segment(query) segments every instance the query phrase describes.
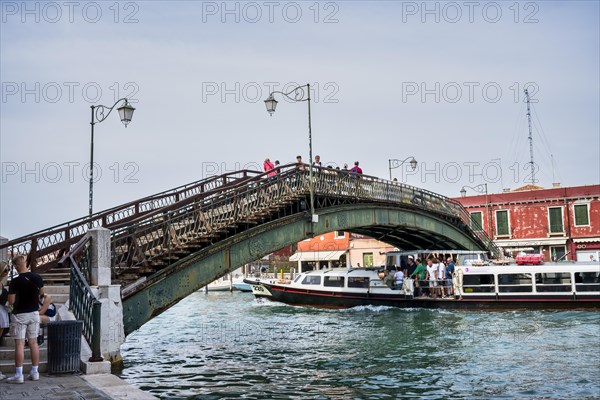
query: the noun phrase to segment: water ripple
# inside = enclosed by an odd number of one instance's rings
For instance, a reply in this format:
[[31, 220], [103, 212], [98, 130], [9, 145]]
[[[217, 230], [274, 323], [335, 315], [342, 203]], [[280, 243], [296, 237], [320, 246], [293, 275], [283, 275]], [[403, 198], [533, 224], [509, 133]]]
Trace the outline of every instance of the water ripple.
[[248, 293], [203, 293], [197, 292], [128, 337], [122, 348], [125, 365], [121, 376], [129, 382], [161, 398], [176, 399], [260, 399], [269, 398], [328, 399], [399, 398], [446, 399], [450, 398], [497, 399], [525, 399], [600, 398], [600, 363], [597, 353], [600, 342], [600, 318], [597, 313], [578, 311], [542, 312], [538, 311], [492, 312], [471, 312], [392, 308], [366, 306], [343, 310], [326, 310], [291, 306], [270, 302], [256, 302]]

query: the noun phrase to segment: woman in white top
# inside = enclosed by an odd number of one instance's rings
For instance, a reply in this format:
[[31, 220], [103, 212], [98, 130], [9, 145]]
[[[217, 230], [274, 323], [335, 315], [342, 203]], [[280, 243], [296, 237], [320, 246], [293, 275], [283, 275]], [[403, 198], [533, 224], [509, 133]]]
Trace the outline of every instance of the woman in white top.
[[437, 262], [435, 265], [433, 262], [438, 260], [431, 259], [427, 259], [427, 279], [429, 282], [429, 294], [434, 298], [438, 297], [437, 296], [437, 288], [436, 290], [437, 283], [436, 279], [437, 267]]
[[399, 266], [398, 268], [394, 275], [394, 284], [398, 289], [402, 288], [404, 278], [404, 274], [402, 270], [401, 270]]

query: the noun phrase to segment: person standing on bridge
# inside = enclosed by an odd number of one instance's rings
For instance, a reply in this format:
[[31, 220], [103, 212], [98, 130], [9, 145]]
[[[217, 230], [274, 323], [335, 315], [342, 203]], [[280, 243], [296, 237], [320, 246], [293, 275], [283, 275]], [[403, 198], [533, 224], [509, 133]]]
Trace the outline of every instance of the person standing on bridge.
[[361, 168], [359, 166], [359, 161], [355, 161], [354, 166], [350, 171], [351, 173], [355, 174], [359, 174], [359, 175], [363, 174], [363, 172]]
[[320, 155], [316, 155], [313, 163], [314, 166], [322, 167], [322, 164], [320, 160]]
[[306, 170], [306, 166], [303, 162], [302, 160], [302, 156], [300, 155], [299, 154], [296, 158], [296, 165], [297, 169], [302, 171]]
[[271, 162], [269, 158], [266, 158], [263, 165], [265, 172], [269, 173], [267, 175], [269, 179], [274, 177], [275, 176], [277, 172], [275, 169], [275, 165]]
[[10, 332], [15, 341], [15, 375], [6, 380], [10, 383], [22, 384], [24, 381], [23, 373], [24, 351], [24, 342], [28, 337], [31, 354], [32, 367], [27, 379], [35, 381], [39, 380], [39, 374], [38, 370], [39, 362], [39, 348], [37, 342], [40, 318], [39, 313], [39, 297], [42, 292], [43, 295], [43, 280], [39, 275], [29, 271], [25, 256], [19, 255], [13, 258], [12, 263], [16, 268], [19, 275], [11, 281], [9, 289], [8, 303], [13, 305], [10, 327]]

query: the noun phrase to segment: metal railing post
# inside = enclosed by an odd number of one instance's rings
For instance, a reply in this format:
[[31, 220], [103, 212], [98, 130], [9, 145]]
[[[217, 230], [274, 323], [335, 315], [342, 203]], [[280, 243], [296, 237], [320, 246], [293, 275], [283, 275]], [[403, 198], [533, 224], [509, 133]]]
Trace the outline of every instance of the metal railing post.
[[89, 360], [91, 362], [96, 362], [103, 361], [103, 358], [101, 354], [101, 308], [102, 304], [99, 300], [94, 300], [92, 310], [92, 341], [91, 345], [92, 349], [92, 355]]

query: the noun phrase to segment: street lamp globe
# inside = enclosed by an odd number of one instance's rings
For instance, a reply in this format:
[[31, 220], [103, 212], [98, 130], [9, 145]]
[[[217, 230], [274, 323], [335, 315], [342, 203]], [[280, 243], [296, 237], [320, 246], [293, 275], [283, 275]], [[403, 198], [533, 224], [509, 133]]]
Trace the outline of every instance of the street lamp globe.
[[273, 95], [271, 94], [268, 99], [264, 101], [267, 108], [267, 110], [272, 117], [273, 112], [274, 113], [278, 102], [274, 99]]
[[125, 102], [122, 106], [117, 109], [118, 110], [121, 121], [125, 126], [126, 127], [131, 121], [135, 108], [130, 105], [126, 100]]
[[413, 171], [416, 169], [417, 165], [417, 160], [413, 157], [410, 162], [409, 161], [411, 167]]
[[461, 197], [464, 197], [462, 198], [466, 197], [466, 190], [463, 186], [460, 191]]

